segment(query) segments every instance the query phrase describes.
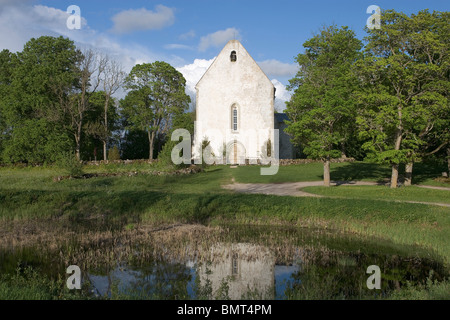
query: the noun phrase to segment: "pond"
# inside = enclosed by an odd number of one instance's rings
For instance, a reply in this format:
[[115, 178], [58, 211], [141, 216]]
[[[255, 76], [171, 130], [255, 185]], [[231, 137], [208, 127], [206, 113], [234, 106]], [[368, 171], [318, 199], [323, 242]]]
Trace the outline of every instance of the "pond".
[[[88, 286], [90, 294], [93, 298], [138, 299], [355, 299], [388, 298], [395, 291], [409, 285], [425, 284], [428, 278], [439, 281], [448, 277], [448, 271], [439, 258], [423, 248], [397, 245], [383, 240], [317, 229], [270, 226], [230, 226], [210, 227], [198, 225], [176, 225], [169, 228], [154, 228], [139, 226], [82, 233], [67, 232], [61, 239], [49, 241], [44, 239], [40, 244], [14, 244], [0, 251], [0, 273], [14, 273], [17, 267], [31, 266], [51, 278], [67, 278], [66, 269], [69, 265], [77, 265], [81, 268], [83, 285]], [[377, 266], [380, 270], [380, 289], [369, 289], [367, 285], [368, 279], [372, 274], [367, 272], [368, 266]]]

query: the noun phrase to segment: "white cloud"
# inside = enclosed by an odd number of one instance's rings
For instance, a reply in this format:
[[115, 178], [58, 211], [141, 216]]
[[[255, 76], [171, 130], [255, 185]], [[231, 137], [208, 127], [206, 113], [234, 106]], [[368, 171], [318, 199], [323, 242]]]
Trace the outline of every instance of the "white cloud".
[[[112, 39], [110, 35], [98, 32], [89, 28], [86, 20], [82, 17], [82, 25], [80, 30], [72, 30], [68, 29], [66, 24], [67, 18], [71, 15], [64, 11], [58, 9], [41, 5], [26, 5], [22, 2], [4, 7], [0, 11], [0, 50], [7, 49], [13, 52], [22, 51], [25, 44], [32, 38], [37, 38], [44, 35], [53, 36], [63, 36], [73, 40], [79, 49], [88, 48], [92, 48], [108, 55], [122, 64], [124, 71], [128, 73], [135, 64], [152, 62], [158, 60], [162, 60], [174, 65], [182, 65], [186, 62], [176, 55], [164, 56], [154, 53], [144, 46], [139, 44], [130, 44], [124, 45]], [[116, 94], [123, 97], [123, 92]]]
[[194, 30], [191, 30], [188, 32], [180, 35], [179, 38], [181, 40], [186, 40], [196, 37], [196, 34]]
[[112, 17], [114, 24], [112, 31], [119, 34], [128, 33], [135, 31], [149, 30], [160, 29], [172, 25], [175, 19], [174, 10], [162, 5], [157, 5], [154, 12], [143, 8], [135, 10], [133, 9], [122, 11]]
[[213, 62], [215, 58], [209, 60], [201, 59], [195, 59], [193, 63], [177, 68], [178, 71], [182, 73], [186, 80], [186, 93], [191, 96], [192, 103], [196, 102], [195, 101], [196, 93], [195, 87], [198, 82], [203, 75]]
[[277, 60], [271, 59], [273, 60], [267, 60], [259, 62], [257, 63], [269, 78], [274, 77], [294, 77], [298, 70], [298, 66], [295, 64], [284, 63]]
[[274, 104], [275, 109], [279, 112], [283, 112], [286, 107], [285, 102], [290, 100], [291, 96], [291, 94], [281, 82], [276, 79], [272, 79], [271, 81], [275, 87], [276, 89], [276, 96]]
[[210, 47], [220, 47], [227, 43], [230, 40], [235, 39], [240, 40], [241, 37], [238, 30], [234, 28], [227, 28], [229, 29], [222, 30], [209, 34], [200, 38], [199, 50], [201, 51], [205, 51]]
[[0, 12], [0, 49], [8, 49], [14, 52], [23, 50], [23, 46], [30, 38], [44, 35], [57, 36], [62, 35], [67, 37], [76, 38], [82, 34], [85, 35], [93, 32], [87, 28], [87, 23], [85, 19], [81, 18], [81, 25], [84, 31], [76, 30], [68, 30], [66, 23], [67, 19], [70, 15], [65, 11], [41, 5], [27, 6], [22, 2], [15, 5], [11, 5], [3, 8]]
[[164, 46], [165, 49], [169, 49], [170, 50], [174, 49], [179, 50], [177, 49], [186, 50], [192, 50], [194, 49], [190, 46], [181, 44], [168, 44]]
[[[186, 80], [186, 92], [191, 98], [192, 103], [196, 102], [195, 101], [196, 93], [195, 87], [198, 82], [216, 58], [213, 58], [209, 60], [203, 59], [195, 59], [192, 64], [188, 64], [176, 69], [182, 73]], [[285, 102], [290, 100], [292, 94], [286, 89], [285, 85], [275, 78], [271, 80], [276, 89], [276, 97], [274, 105], [275, 109], [279, 112], [283, 112], [285, 108]]]

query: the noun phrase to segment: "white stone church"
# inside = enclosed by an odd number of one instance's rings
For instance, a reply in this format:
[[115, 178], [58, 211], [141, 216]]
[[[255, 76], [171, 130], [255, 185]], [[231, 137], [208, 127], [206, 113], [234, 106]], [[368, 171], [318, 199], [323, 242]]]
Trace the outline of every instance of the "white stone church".
[[[231, 40], [226, 45], [196, 85], [196, 127], [194, 137], [194, 147], [193, 152], [194, 158], [198, 158], [201, 150], [202, 141], [206, 139], [210, 142], [210, 149], [216, 158], [223, 158], [228, 164], [235, 164], [256, 163], [264, 157], [277, 155], [275, 141], [278, 141], [279, 151], [278, 157], [288, 159], [293, 158], [293, 148], [287, 135], [283, 131], [285, 125], [283, 120], [287, 119], [286, 114], [274, 113], [275, 87], [258, 65], [238, 40]], [[278, 134], [274, 133], [275, 129], [280, 129]], [[268, 148], [273, 150], [267, 152]]]

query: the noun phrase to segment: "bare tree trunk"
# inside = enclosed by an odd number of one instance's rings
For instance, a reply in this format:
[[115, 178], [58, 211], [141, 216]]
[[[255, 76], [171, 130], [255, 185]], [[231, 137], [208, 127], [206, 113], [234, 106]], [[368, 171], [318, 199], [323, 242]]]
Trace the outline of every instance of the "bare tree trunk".
[[[397, 164], [393, 164], [392, 166], [391, 183], [390, 187], [393, 188], [397, 188], [398, 184], [398, 169], [399, 165]], [[403, 128], [399, 127], [397, 129], [395, 141], [395, 151], [400, 150], [401, 143], [402, 139], [402, 129]]]
[[81, 159], [80, 151], [81, 147], [81, 142], [82, 126], [83, 116], [80, 116], [80, 121], [77, 127], [77, 131], [75, 135], [76, 145], [76, 157], [79, 162]]
[[[403, 126], [402, 125], [402, 106], [400, 103], [397, 108], [398, 114], [399, 123], [395, 134], [395, 145], [394, 150], [398, 151], [399, 150], [400, 150], [402, 139]], [[392, 166], [391, 183], [390, 187], [393, 188], [397, 188], [398, 184], [398, 169], [399, 165], [397, 164], [393, 164]], [[399, 96], [399, 101], [401, 100]]]
[[155, 133], [154, 131], [150, 132], [149, 130], [148, 134], [149, 140], [149, 159], [152, 160], [153, 158], [153, 149], [154, 143]]
[[448, 147], [447, 150], [447, 155], [448, 171], [448, 175], [450, 178], [450, 147]]
[[410, 186], [412, 182], [413, 163], [413, 162], [410, 162], [406, 164], [405, 169], [405, 174], [404, 185], [406, 186]]
[[398, 171], [399, 165], [397, 164], [393, 164], [392, 167], [391, 182], [390, 187], [393, 188], [397, 188], [398, 184]]
[[103, 149], [104, 161], [107, 161], [107, 142], [105, 141], [103, 141]]
[[324, 186], [329, 187], [330, 185], [330, 160], [331, 159], [327, 158], [324, 163]]
[[105, 138], [103, 142], [103, 149], [104, 161], [108, 160], [107, 159], [107, 142], [108, 124], [108, 118], [107, 114], [109, 102], [109, 97], [107, 96], [105, 100], [104, 111], [104, 118]]
[[79, 162], [80, 160], [80, 145], [79, 136], [76, 134], [74, 134], [76, 144], [75, 151], [76, 158]]

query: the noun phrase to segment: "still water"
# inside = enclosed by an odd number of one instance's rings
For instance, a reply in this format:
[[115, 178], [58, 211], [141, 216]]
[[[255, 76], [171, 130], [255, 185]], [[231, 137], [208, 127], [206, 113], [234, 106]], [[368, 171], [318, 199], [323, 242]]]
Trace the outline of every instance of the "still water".
[[[394, 290], [398, 290], [409, 283], [414, 285], [426, 283], [428, 277], [440, 281], [448, 276], [448, 271], [436, 255], [426, 250], [411, 246], [399, 246], [383, 240], [333, 232], [298, 228], [249, 226], [241, 227], [228, 226], [209, 230], [205, 233], [190, 232], [188, 237], [180, 231], [160, 232], [159, 236], [148, 236], [135, 239], [127, 235], [128, 242], [117, 237], [108, 241], [85, 241], [75, 238], [56, 249], [49, 250], [32, 246], [11, 248], [0, 252], [0, 273], [14, 272], [17, 265], [27, 265], [39, 270], [51, 277], [67, 277], [65, 270], [69, 264], [79, 265], [82, 270], [82, 281], [93, 297], [105, 298], [158, 299], [363, 299], [377, 297], [388, 297]], [[368, 289], [366, 280], [372, 275], [367, 273], [367, 268], [372, 265], [378, 266], [381, 271], [381, 289]]]

